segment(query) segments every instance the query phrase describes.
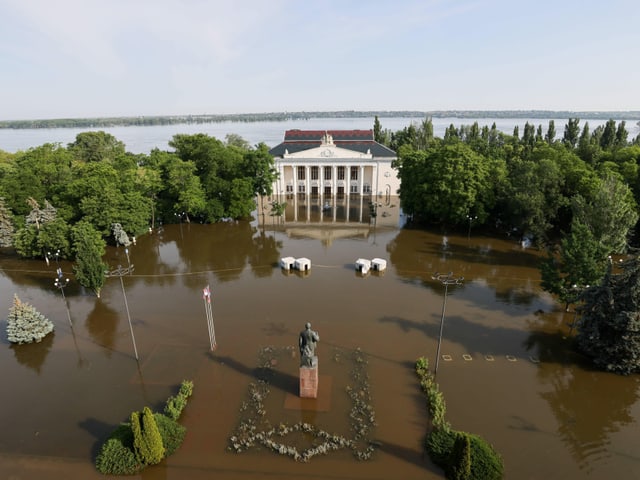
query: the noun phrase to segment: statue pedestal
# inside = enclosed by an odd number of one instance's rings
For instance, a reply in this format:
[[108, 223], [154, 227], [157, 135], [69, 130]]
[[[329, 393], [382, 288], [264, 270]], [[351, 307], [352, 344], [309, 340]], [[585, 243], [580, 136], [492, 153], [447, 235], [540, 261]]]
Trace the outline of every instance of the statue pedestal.
[[317, 364], [311, 367], [307, 366], [301, 366], [299, 375], [300, 383], [300, 398], [317, 398], [318, 394], [318, 368]]

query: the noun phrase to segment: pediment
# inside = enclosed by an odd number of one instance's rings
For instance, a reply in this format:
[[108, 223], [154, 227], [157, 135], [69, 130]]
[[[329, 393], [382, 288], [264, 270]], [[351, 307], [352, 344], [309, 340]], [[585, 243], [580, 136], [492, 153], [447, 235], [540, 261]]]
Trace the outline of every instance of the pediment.
[[336, 145], [321, 145], [321, 146], [300, 151], [293, 153], [289, 153], [285, 151], [284, 158], [324, 159], [352, 159], [356, 158], [363, 159], [371, 159], [372, 155], [370, 152], [364, 153], [357, 151], [335, 146]]

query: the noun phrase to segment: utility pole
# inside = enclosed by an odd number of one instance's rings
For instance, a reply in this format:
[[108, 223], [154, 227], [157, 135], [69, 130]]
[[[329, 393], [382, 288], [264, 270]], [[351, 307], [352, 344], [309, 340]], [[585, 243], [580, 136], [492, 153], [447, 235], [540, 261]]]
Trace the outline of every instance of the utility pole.
[[120, 264], [116, 269], [112, 271], [106, 271], [104, 276], [111, 277], [119, 277], [121, 285], [124, 301], [127, 316], [134, 349], [135, 358], [138, 362], [139, 358], [135, 338], [130, 315], [125, 289], [124, 287], [123, 276], [128, 275], [132, 273], [134, 269], [134, 264], [124, 269]]
[[443, 334], [443, 330], [448, 289], [449, 285], [461, 285], [465, 277], [454, 277], [453, 272], [449, 272], [448, 274], [441, 274], [437, 272], [431, 278], [440, 282], [445, 288], [440, 326], [439, 336], [437, 348], [436, 361], [434, 373], [434, 378], [436, 377], [439, 364], [441, 343]]
[[69, 284], [69, 278], [66, 278], [63, 282], [63, 273], [60, 267], [56, 269], [57, 277], [54, 282], [55, 286], [60, 289], [67, 313], [69, 323], [71, 328], [73, 329], [73, 325], [71, 320], [69, 308], [64, 292], [64, 288]]

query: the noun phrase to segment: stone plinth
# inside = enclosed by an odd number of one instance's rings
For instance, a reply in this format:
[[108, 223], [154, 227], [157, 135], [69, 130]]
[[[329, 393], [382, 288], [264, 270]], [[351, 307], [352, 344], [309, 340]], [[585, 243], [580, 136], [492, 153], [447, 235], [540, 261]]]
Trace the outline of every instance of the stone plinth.
[[317, 364], [311, 367], [307, 366], [301, 366], [299, 375], [300, 381], [300, 398], [317, 398], [318, 394], [318, 368]]

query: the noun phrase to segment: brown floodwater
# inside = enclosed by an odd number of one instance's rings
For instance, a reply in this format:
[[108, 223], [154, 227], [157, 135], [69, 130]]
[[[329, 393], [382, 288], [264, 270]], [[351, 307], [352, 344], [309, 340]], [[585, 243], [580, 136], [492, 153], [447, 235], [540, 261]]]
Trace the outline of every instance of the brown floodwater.
[[[70, 475], [79, 468], [90, 479], [93, 460], [102, 440], [132, 412], [147, 405], [158, 411], [184, 378], [194, 380], [194, 394], [181, 420], [188, 430], [184, 445], [173, 456], [138, 477], [146, 479], [212, 478], [264, 478], [409, 479], [443, 478], [442, 471], [423, 456], [422, 442], [428, 425], [425, 404], [412, 368], [417, 357], [426, 356], [434, 367], [445, 288], [431, 277], [437, 271], [465, 277], [461, 286], [449, 286], [437, 379], [447, 401], [447, 417], [454, 428], [477, 433], [492, 443], [504, 458], [507, 479], [632, 478], [640, 477], [639, 376], [623, 377], [596, 371], [570, 348], [573, 312], [567, 313], [539, 288], [539, 251], [523, 247], [513, 238], [491, 238], [472, 231], [455, 234], [400, 228], [403, 218], [392, 202], [381, 204], [374, 222], [367, 201], [335, 201], [326, 209], [320, 200], [290, 202], [282, 223], [266, 214], [260, 221], [169, 225], [141, 237], [128, 250], [133, 274], [122, 277], [140, 361], [135, 358], [120, 280], [109, 277], [99, 299], [75, 283], [70, 263], [59, 262], [72, 281], [64, 290], [73, 328], [69, 324], [65, 303], [54, 285], [56, 262], [21, 261], [11, 255], [0, 255], [0, 370], [3, 381], [0, 397], [0, 477], [27, 478], [35, 471], [47, 479], [47, 467]], [[276, 375], [270, 389], [267, 417], [272, 424], [306, 422], [324, 430], [350, 437], [348, 375], [338, 356], [359, 348], [366, 356], [371, 403], [377, 423], [370, 436], [376, 449], [370, 461], [358, 461], [349, 451], [339, 451], [301, 463], [260, 448], [233, 454], [227, 448], [240, 420], [240, 408], [260, 373], [260, 354], [270, 345], [293, 353], [273, 362]], [[297, 393], [297, 339], [306, 322], [310, 322], [321, 338], [318, 349], [322, 406], [290, 401]], [[39, 344], [11, 346], [6, 339], [6, 318], [14, 293], [54, 321], [55, 331]], [[202, 290], [208, 283], [211, 287], [217, 349], [211, 353]], [[387, 271], [363, 276], [355, 271], [354, 261], [378, 257], [387, 260]], [[283, 272], [277, 264], [285, 256], [310, 258], [310, 272]], [[108, 248], [107, 260], [111, 269], [129, 265], [124, 248]]]

